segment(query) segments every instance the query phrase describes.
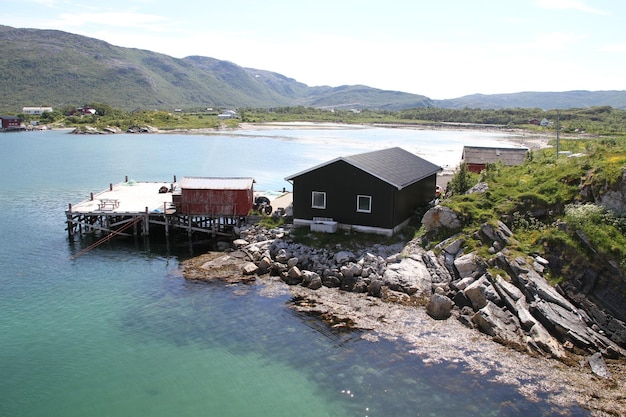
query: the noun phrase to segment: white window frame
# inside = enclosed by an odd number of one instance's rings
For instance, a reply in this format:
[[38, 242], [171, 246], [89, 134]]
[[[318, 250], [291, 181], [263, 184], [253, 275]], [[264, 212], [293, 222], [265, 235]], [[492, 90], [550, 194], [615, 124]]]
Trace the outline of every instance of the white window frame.
[[[312, 194], [311, 207], [315, 209], [326, 209], [326, 192], [314, 191], [312, 191]], [[323, 204], [321, 205], [316, 205], [315, 203], [316, 199], [316, 195], [322, 195], [323, 197]]]
[[[371, 213], [372, 209], [372, 197], [367, 195], [357, 195], [356, 200], [356, 211], [362, 213]], [[359, 202], [360, 203], [361, 198], [369, 200], [369, 204], [367, 209], [362, 209], [361, 210]]]

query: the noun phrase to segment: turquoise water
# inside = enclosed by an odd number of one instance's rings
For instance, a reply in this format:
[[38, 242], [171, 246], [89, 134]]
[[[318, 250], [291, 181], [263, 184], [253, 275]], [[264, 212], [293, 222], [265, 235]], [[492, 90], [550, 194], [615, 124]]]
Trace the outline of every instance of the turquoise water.
[[[64, 229], [65, 207], [128, 177], [140, 181], [169, 181], [174, 176], [254, 176], [257, 189], [275, 190], [290, 186], [282, 178], [334, 157], [389, 146], [402, 146], [410, 150], [429, 149], [437, 142], [448, 161], [463, 140], [462, 132], [436, 132], [424, 137], [423, 132], [377, 129], [307, 131], [295, 129], [205, 136], [165, 135], [74, 136], [61, 132], [0, 133], [0, 265], [0, 416], [274, 416], [525, 416], [550, 414], [551, 404], [524, 400], [512, 387], [492, 383], [457, 364], [426, 365], [402, 343], [364, 341], [358, 332], [337, 335], [315, 319], [287, 309], [287, 296], [267, 297], [260, 294], [262, 286], [195, 283], [182, 279], [178, 262], [201, 249], [155, 241], [110, 242], [74, 260], [69, 257], [90, 243], [86, 240], [71, 244]], [[495, 135], [471, 136], [472, 145], [498, 140]], [[569, 415], [584, 416], [587, 412], [572, 408]]]

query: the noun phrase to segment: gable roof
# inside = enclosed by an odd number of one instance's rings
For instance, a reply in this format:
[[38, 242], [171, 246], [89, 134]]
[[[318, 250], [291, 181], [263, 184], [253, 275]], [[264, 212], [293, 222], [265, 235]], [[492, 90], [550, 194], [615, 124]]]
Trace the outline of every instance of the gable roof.
[[515, 165], [519, 165], [523, 163], [526, 157], [528, 150], [527, 148], [508, 148], [484, 147], [464, 146], [462, 158], [466, 163], [477, 164], [495, 163], [499, 161], [508, 166]]
[[288, 181], [302, 175], [339, 161], [343, 161], [395, 187], [399, 190], [441, 171], [442, 168], [422, 158], [399, 147], [385, 149], [344, 157], [340, 157], [285, 178]]

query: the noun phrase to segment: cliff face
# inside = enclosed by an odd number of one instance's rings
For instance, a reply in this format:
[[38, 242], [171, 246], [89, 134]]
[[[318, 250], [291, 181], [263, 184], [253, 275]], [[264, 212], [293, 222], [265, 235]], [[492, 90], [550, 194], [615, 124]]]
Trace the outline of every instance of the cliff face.
[[[624, 262], [620, 265], [618, 260], [606, 260], [596, 254], [599, 253], [583, 232], [578, 230], [574, 232], [586, 252], [582, 254], [576, 254], [562, 246], [547, 247], [547, 256], [555, 267], [555, 271], [563, 276], [565, 281], [562, 285], [570, 299], [577, 300], [582, 306], [587, 307], [597, 320], [606, 324], [610, 323], [611, 319], [607, 313], [622, 321], [626, 321], [626, 275], [624, 271]], [[621, 217], [626, 216], [626, 168], [623, 168], [620, 176], [612, 183], [593, 181], [594, 176], [592, 172], [581, 181], [580, 190], [582, 199], [603, 207]], [[607, 309], [602, 313], [601, 308]]]
[[[581, 194], [584, 198], [608, 209], [622, 216], [626, 215], [626, 168], [623, 168], [621, 175], [614, 184], [599, 184], [592, 181], [588, 182], [583, 181], [580, 188]], [[593, 178], [593, 174], [588, 177]]]

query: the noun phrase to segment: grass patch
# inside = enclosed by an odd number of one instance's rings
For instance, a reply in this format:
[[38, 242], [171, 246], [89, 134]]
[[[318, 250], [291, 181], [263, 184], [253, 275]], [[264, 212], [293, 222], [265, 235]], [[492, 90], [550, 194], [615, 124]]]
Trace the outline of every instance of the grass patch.
[[[626, 138], [620, 137], [588, 140], [562, 140], [560, 149], [578, 155], [570, 157], [562, 154], [557, 155], [555, 149], [544, 149], [533, 152], [533, 156], [520, 166], [506, 167], [496, 164], [489, 166], [478, 179], [488, 184], [488, 192], [468, 195], [456, 195], [441, 202], [463, 217], [465, 224], [463, 233], [470, 249], [483, 253], [490, 242], [480, 242], [477, 231], [481, 224], [501, 220], [511, 228], [518, 243], [508, 248], [526, 253], [556, 254], [552, 259], [562, 259], [550, 278], [557, 283], [566, 272], [572, 272], [573, 265], [600, 266], [608, 261], [616, 261], [623, 270], [626, 266], [626, 220], [592, 203], [595, 196], [619, 187], [626, 164]], [[585, 235], [586, 242], [581, 242], [581, 232]], [[589, 247], [593, 249], [590, 256]]]

